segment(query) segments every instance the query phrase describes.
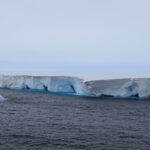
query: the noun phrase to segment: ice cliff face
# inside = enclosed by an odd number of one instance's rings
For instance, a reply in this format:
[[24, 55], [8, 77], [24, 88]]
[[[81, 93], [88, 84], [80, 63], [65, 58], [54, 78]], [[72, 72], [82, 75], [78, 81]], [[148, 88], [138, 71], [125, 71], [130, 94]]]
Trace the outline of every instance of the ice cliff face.
[[19, 89], [28, 89], [33, 90], [46, 91], [60, 93], [65, 93], [75, 95], [89, 95], [89, 92], [81, 79], [74, 77], [52, 76], [54, 77], [42, 76], [7, 76], [1, 75], [0, 78], [0, 87], [2, 88]]
[[121, 97], [133, 97], [146, 98], [150, 97], [150, 79], [144, 79], [140, 78], [142, 79], [124, 79], [108, 80], [90, 81], [85, 83], [89, 89], [93, 94], [93, 95], [98, 96], [104, 96]]

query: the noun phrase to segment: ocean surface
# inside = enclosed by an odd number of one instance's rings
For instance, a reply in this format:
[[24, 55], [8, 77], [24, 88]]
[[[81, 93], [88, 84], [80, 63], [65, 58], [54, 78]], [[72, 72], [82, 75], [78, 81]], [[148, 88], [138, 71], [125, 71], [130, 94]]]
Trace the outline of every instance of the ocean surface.
[[88, 98], [84, 97], [68, 96], [45, 93], [32, 92], [12, 90], [4, 89], [0, 89], [0, 94], [8, 99], [4, 102], [0, 102], [0, 150], [150, 150], [150, 100], [123, 99], [103, 98]]

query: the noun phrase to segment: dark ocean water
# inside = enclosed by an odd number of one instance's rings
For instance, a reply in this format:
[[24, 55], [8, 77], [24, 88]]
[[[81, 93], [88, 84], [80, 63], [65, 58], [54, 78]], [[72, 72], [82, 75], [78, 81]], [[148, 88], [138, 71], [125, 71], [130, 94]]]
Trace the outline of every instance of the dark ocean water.
[[0, 103], [0, 150], [150, 150], [150, 100], [138, 100], [118, 99], [116, 100], [111, 98], [105, 99], [104, 98], [98, 99], [66, 96], [53, 94], [20, 91], [0, 89], [1, 94], [9, 100]]

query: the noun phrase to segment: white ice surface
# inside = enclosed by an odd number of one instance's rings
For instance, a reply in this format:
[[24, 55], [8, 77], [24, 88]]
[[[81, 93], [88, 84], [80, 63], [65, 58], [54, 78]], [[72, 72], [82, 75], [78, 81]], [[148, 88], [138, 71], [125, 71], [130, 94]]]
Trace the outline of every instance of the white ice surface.
[[76, 95], [89, 95], [89, 93], [85, 85], [84, 84], [83, 80], [75, 77], [54, 76], [51, 77], [47, 76], [12, 76], [0, 75], [0, 87], [2, 88], [19, 89], [25, 89], [36, 90], [53, 92], [60, 93], [66, 93]]

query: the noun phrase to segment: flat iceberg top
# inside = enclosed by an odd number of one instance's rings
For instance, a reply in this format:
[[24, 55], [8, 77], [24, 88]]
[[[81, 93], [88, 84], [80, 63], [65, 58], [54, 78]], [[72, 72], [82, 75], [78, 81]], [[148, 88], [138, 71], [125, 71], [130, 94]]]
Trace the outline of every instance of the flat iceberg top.
[[0, 87], [2, 88], [19, 89], [33, 90], [46, 91], [58, 93], [63, 93], [75, 95], [89, 95], [88, 89], [86, 87], [82, 79], [80, 79], [76, 77], [55, 76], [12, 76], [0, 75]]
[[89, 89], [93, 94], [93, 95], [98, 96], [104, 96], [121, 97], [125, 98], [126, 97], [133, 97], [146, 98], [150, 97], [150, 79], [148, 78], [135, 78], [131, 79], [122, 79], [106, 80], [90, 81], [85, 83]]

